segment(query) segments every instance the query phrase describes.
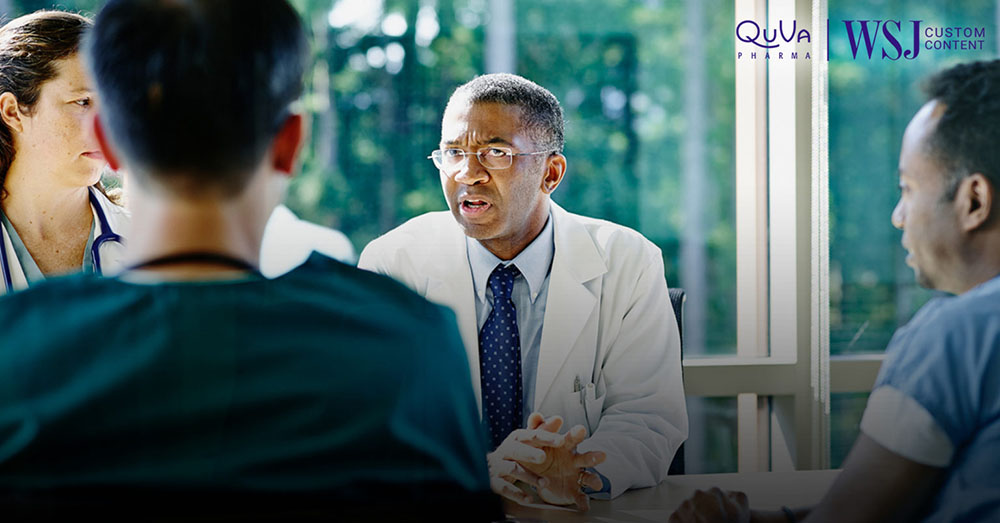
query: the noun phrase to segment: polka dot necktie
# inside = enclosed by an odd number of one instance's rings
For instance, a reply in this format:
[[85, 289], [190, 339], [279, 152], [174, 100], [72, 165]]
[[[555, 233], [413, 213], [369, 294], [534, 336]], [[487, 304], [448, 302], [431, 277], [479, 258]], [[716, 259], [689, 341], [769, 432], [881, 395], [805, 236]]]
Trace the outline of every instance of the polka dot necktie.
[[511, 298], [514, 280], [520, 273], [513, 264], [505, 267], [500, 263], [491, 274], [487, 282], [493, 294], [493, 308], [479, 334], [479, 338], [482, 396], [485, 416], [494, 449], [515, 429], [520, 426], [522, 418], [522, 383], [520, 342], [515, 308]]

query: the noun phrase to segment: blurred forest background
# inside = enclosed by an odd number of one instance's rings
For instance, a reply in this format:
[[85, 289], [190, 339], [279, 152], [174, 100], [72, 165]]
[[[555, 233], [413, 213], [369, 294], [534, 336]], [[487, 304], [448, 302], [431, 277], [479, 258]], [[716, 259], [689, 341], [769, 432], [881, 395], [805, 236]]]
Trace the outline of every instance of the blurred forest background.
[[[553, 197], [571, 212], [603, 218], [635, 228], [663, 249], [668, 284], [686, 288], [685, 357], [735, 354], [736, 300], [734, 178], [734, 3], [725, 0], [290, 0], [301, 14], [311, 41], [311, 60], [303, 106], [310, 118], [311, 133], [300, 173], [292, 184], [288, 205], [303, 218], [344, 231], [359, 251], [370, 240], [417, 214], [446, 208], [435, 167], [425, 157], [438, 146], [440, 115], [452, 90], [479, 73], [514, 71], [548, 88], [562, 101], [566, 116], [567, 179]], [[832, 35], [830, 73], [831, 351], [834, 355], [883, 351], [892, 334], [930, 295], [916, 287], [889, 217], [897, 196], [896, 167], [902, 130], [922, 101], [917, 82], [928, 74], [952, 62], [995, 56], [996, 0], [936, 0], [916, 3], [899, 0], [829, 0]], [[925, 25], [987, 27], [985, 52], [924, 52], [914, 61], [853, 60], [840, 19], [922, 19]], [[736, 398], [690, 398], [691, 437], [687, 446], [688, 472], [720, 472], [736, 470]], [[831, 425], [834, 465], [838, 467], [855, 436], [867, 393], [833, 396]], [[53, 7], [93, 14], [103, 2], [96, 0], [0, 0], [0, 11], [10, 16]]]

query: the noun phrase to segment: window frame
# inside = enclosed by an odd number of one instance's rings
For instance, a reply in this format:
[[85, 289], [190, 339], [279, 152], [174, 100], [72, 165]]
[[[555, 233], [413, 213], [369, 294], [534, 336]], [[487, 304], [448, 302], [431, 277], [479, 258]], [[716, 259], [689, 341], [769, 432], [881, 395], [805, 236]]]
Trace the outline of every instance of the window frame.
[[753, 19], [776, 28], [779, 20], [809, 20], [811, 60], [737, 60], [735, 78], [737, 286], [737, 355], [731, 358], [684, 358], [686, 393], [690, 396], [737, 396], [738, 472], [821, 469], [830, 467], [830, 393], [870, 392], [884, 357], [880, 354], [830, 356], [828, 63], [826, 57], [828, 0], [735, 0], [735, 21]]

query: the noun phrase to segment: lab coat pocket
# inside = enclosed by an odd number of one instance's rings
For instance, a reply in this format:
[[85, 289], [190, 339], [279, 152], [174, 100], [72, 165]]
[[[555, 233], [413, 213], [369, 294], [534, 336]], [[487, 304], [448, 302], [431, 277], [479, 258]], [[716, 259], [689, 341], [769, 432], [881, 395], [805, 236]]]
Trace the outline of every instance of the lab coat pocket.
[[592, 382], [581, 390], [584, 398], [585, 414], [589, 433], [592, 434], [597, 430], [601, 417], [603, 406], [606, 396], [605, 394], [597, 395], [597, 388]]

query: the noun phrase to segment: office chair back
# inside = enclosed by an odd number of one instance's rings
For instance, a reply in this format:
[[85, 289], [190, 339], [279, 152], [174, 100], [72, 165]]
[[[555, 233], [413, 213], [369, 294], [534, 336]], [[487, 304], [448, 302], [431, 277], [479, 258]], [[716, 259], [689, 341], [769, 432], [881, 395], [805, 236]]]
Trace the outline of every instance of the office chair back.
[[[668, 292], [678, 329], [681, 356], [683, 359], [683, 348], [684, 344], [683, 331], [683, 307], [686, 300], [686, 294], [684, 290], [680, 288], [669, 288]], [[680, 475], [685, 474], [684, 443], [678, 449], [668, 470], [668, 475]], [[682, 368], [682, 379], [683, 377], [683, 366]]]

